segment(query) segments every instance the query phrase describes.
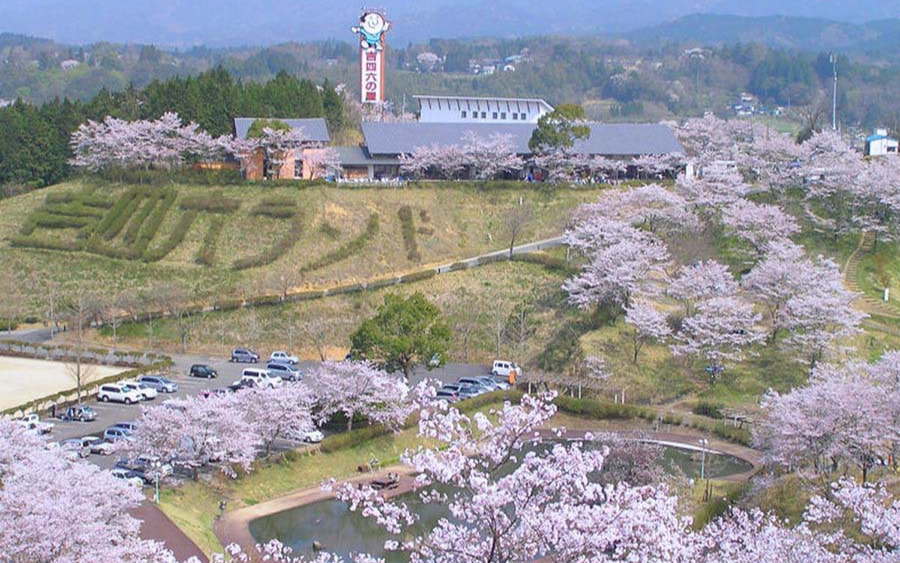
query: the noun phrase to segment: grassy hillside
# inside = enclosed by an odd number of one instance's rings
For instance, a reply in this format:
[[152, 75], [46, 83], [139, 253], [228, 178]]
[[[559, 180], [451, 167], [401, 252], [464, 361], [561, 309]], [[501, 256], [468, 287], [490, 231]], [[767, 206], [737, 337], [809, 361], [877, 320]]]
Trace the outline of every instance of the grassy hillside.
[[[404, 272], [425, 264], [450, 262], [508, 245], [504, 216], [521, 201], [533, 208], [532, 218], [520, 240], [525, 241], [560, 235], [572, 209], [579, 203], [596, 198], [598, 189], [544, 191], [500, 189], [482, 190], [475, 186], [366, 189], [345, 189], [332, 186], [290, 187], [113, 186], [91, 187], [74, 182], [0, 201], [0, 261], [15, 265], [19, 280], [51, 280], [65, 295], [78, 285], [112, 294], [126, 288], [144, 290], [161, 281], [178, 283], [199, 296], [251, 295], [282, 290], [286, 286], [322, 286], [341, 281], [361, 280], [392, 272]], [[37, 314], [46, 306], [38, 288], [22, 313]]]

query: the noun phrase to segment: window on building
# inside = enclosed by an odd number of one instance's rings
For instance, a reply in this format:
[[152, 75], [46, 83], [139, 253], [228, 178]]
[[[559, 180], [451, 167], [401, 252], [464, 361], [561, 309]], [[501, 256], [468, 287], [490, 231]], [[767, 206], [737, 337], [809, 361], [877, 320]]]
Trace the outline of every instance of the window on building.
[[527, 120], [526, 114], [521, 112], [520, 119], [524, 121]]
[[462, 112], [461, 110], [461, 118], [465, 119], [467, 117], [467, 113], [464, 109]]
[[514, 120], [518, 120], [518, 113], [512, 113], [512, 119]]
[[486, 119], [487, 117], [487, 112], [483, 111], [481, 113], [481, 117], [482, 119]]
[[506, 120], [507, 118], [507, 114], [505, 112], [501, 112], [501, 120]]
[[498, 114], [497, 112], [493, 112], [492, 115], [492, 119], [497, 120], [498, 118]]

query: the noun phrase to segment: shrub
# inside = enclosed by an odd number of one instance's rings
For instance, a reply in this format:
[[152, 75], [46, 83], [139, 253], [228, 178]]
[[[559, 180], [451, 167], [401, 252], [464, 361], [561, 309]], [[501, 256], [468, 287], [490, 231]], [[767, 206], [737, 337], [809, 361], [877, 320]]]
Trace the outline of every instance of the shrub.
[[692, 412], [695, 414], [712, 418], [719, 419], [723, 418], [723, 415], [721, 411], [722, 405], [704, 401], [700, 401], [692, 407]]
[[130, 222], [122, 238], [123, 242], [127, 245], [133, 244], [136, 240], [143, 224], [151, 213], [159, 203], [159, 198], [155, 197], [151, 197], [144, 200], [143, 204]]
[[182, 214], [178, 222], [163, 245], [155, 249], [145, 251], [142, 259], [146, 262], [153, 262], [161, 260], [182, 243], [188, 232], [199, 214], [199, 210], [191, 209]]
[[95, 232], [102, 236], [106, 240], [111, 240], [119, 233], [137, 209], [141, 200], [138, 189], [132, 188], [120, 197], [107, 213], [97, 226]]
[[292, 218], [291, 227], [273, 246], [256, 256], [239, 259], [234, 262], [232, 267], [236, 270], [240, 270], [263, 266], [267, 265], [274, 262], [289, 251], [295, 244], [302, 234], [303, 228], [302, 214], [298, 213]]
[[385, 278], [373, 280], [367, 283], [366, 289], [370, 290], [374, 290], [399, 284], [399, 279], [395, 277], [390, 278]]
[[201, 246], [195, 259], [196, 263], [207, 266], [213, 266], [215, 262], [215, 257], [217, 249], [217, 243], [221, 232], [224, 226], [224, 218], [220, 216], [216, 216], [211, 219], [208, 229]]
[[345, 244], [315, 261], [300, 268], [300, 273], [307, 273], [333, 264], [343, 260], [361, 251], [369, 241], [373, 239], [379, 233], [379, 215], [376, 213], [372, 213], [369, 218], [365, 231], [360, 235], [349, 241]]
[[410, 261], [417, 261], [421, 260], [416, 239], [416, 232], [411, 207], [404, 205], [398, 209], [398, 214], [401, 224], [401, 231], [403, 238], [404, 246], [407, 251], [407, 256]]
[[12, 246], [23, 248], [68, 251], [77, 251], [82, 250], [82, 243], [77, 241], [71, 241], [56, 239], [43, 238], [32, 235], [30, 236], [14, 235], [9, 239]]
[[461, 262], [456, 262], [450, 265], [449, 271], [456, 271], [468, 269], [470, 266], [468, 262], [459, 261]]
[[422, 235], [429, 236], [433, 235], [435, 231], [434, 230], [433, 228], [427, 227], [422, 226], [417, 229], [417, 233]]
[[340, 286], [332, 288], [327, 291], [327, 295], [335, 295], [344, 294], [362, 291], [367, 288], [362, 284], [358, 283], [356, 284], [352, 284]]
[[35, 226], [51, 229], [80, 228], [92, 225], [96, 223], [96, 217], [86, 216], [60, 215], [44, 211], [35, 211], [29, 218], [29, 222]]
[[325, 296], [327, 292], [323, 291], [302, 291], [304, 292], [293, 293], [288, 296], [288, 300], [293, 301], [301, 301], [317, 299]]
[[74, 202], [45, 204], [42, 210], [57, 215], [62, 215], [78, 217], [90, 217], [96, 219], [101, 218], [104, 214], [104, 209], [85, 205], [79, 201]]
[[334, 434], [327, 437], [320, 443], [320, 451], [327, 453], [357, 446], [374, 439], [383, 436], [388, 435], [390, 431], [379, 425], [356, 428], [350, 431]]
[[165, 217], [169, 210], [173, 205], [178, 193], [174, 190], [167, 190], [163, 195], [162, 200], [154, 207], [153, 211], [144, 223], [139, 232], [134, 249], [135, 258], [141, 256], [160, 228]]

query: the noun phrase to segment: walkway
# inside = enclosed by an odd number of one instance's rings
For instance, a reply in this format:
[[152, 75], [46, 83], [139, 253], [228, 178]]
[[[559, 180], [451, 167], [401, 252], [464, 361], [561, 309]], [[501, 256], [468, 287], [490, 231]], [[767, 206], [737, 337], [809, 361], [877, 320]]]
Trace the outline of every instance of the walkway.
[[152, 502], [146, 501], [131, 511], [131, 515], [141, 521], [140, 534], [143, 539], [159, 541], [164, 544], [166, 548], [172, 551], [177, 561], [186, 561], [191, 557], [197, 557], [201, 562], [205, 563], [209, 560], [199, 547], [189, 538]]
[[860, 241], [845, 263], [842, 271], [844, 276], [844, 283], [847, 289], [862, 295], [857, 301], [857, 308], [870, 315], [870, 318], [863, 320], [862, 325], [889, 334], [900, 337], [900, 329], [889, 325], [884, 322], [879, 322], [878, 318], [900, 322], [900, 309], [891, 302], [885, 302], [864, 293], [861, 288], [859, 281], [859, 269], [862, 255], [873, 250], [875, 245], [875, 234], [871, 232], [863, 232], [860, 237]]

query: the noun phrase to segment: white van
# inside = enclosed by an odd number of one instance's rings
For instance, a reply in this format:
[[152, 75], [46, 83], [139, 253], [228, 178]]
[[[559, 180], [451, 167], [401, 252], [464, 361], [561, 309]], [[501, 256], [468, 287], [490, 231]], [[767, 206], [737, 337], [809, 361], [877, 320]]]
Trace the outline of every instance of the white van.
[[510, 380], [514, 380], [514, 378], [521, 377], [522, 373], [521, 368], [516, 363], [508, 361], [496, 360], [493, 363], [491, 374], [495, 377], [501, 377]]
[[280, 377], [270, 373], [266, 369], [252, 368], [245, 368], [242, 373], [242, 382], [252, 382], [253, 385], [258, 388], [270, 388], [281, 387], [283, 383]]

